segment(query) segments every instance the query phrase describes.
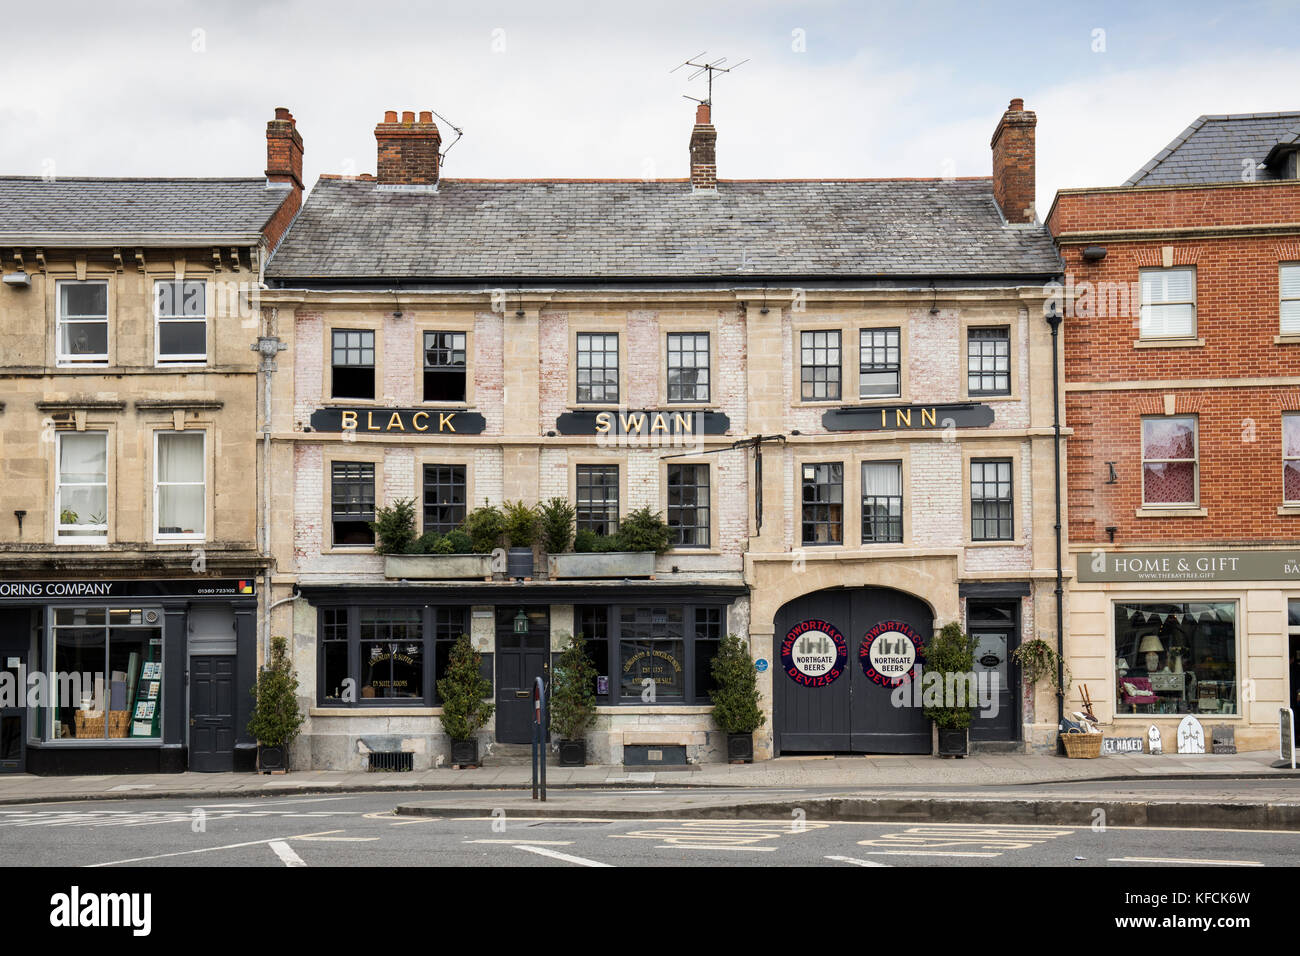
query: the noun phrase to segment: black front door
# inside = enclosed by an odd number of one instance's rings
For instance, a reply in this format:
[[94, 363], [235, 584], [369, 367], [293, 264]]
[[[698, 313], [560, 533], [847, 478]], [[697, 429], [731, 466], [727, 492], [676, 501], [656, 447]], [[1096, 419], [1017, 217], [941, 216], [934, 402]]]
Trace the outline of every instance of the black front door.
[[235, 718], [235, 667], [237, 658], [233, 655], [207, 655], [190, 657], [190, 735], [189, 770], [199, 772], [228, 772], [234, 770]]
[[1015, 741], [1019, 720], [1018, 699], [1012, 688], [1013, 682], [1018, 683], [1018, 670], [1009, 655], [1019, 645], [1018, 629], [1019, 601], [979, 601], [967, 599], [967, 631], [975, 640], [975, 670], [981, 694], [990, 694], [995, 682], [997, 687], [996, 709], [983, 707], [977, 711], [970, 728], [970, 739], [977, 741]]
[[[0, 773], [23, 773], [25, 769], [26, 711], [25, 705], [27, 692], [25, 664], [26, 654], [19, 652], [0, 652]], [[3, 689], [6, 684], [12, 689], [12, 699], [6, 699], [10, 694]]]
[[496, 679], [496, 740], [501, 743], [527, 744], [532, 742], [533, 690], [536, 677], [548, 678], [549, 640], [549, 613], [547, 608], [498, 607], [496, 613], [496, 650], [495, 657]]
[[933, 613], [924, 602], [903, 592], [885, 588], [828, 589], [790, 601], [776, 615], [773, 684], [776, 753], [811, 752], [872, 753], [930, 753], [931, 730], [912, 694], [894, 694], [895, 682], [907, 679], [932, 633]]

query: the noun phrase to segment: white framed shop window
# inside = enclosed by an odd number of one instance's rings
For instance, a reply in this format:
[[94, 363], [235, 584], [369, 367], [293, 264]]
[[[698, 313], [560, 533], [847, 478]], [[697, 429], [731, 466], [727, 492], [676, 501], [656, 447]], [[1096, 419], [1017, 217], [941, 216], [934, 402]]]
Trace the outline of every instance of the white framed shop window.
[[1237, 717], [1242, 713], [1240, 693], [1242, 656], [1240, 652], [1241, 602], [1237, 596], [1192, 598], [1182, 595], [1154, 597], [1136, 596], [1112, 601], [1114, 662], [1116, 686], [1116, 716], [1149, 720], [1154, 716], [1181, 717], [1186, 714]]

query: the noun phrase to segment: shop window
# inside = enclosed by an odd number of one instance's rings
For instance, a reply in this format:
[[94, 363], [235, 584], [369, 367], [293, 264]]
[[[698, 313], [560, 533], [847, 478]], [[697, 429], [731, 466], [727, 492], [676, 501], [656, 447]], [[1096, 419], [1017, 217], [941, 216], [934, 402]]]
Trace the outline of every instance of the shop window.
[[839, 545], [843, 543], [843, 463], [802, 464], [802, 542], [804, 546], [827, 545]]
[[617, 404], [619, 400], [619, 360], [618, 333], [603, 334], [579, 333], [576, 338], [576, 399], [578, 403]]
[[883, 462], [864, 462], [862, 466], [862, 543], [901, 543], [903, 539], [902, 463], [898, 461]]
[[576, 470], [576, 530], [589, 530], [600, 535], [612, 535], [617, 531], [619, 516], [619, 481], [617, 465], [577, 465]]
[[610, 624], [609, 619], [609, 608], [602, 606], [580, 606], [575, 609], [575, 621], [579, 633], [584, 639], [584, 649], [595, 670], [596, 676], [594, 691], [600, 703], [610, 703], [613, 697], [610, 686], [609, 649]]
[[1280, 311], [1280, 333], [1289, 335], [1300, 334], [1300, 263], [1288, 263], [1279, 265]]
[[466, 467], [462, 465], [444, 465], [426, 464], [423, 470], [424, 486], [423, 497], [423, 531], [444, 534], [460, 526], [465, 521], [467, 496]]
[[425, 402], [462, 402], [466, 400], [466, 334], [462, 332], [428, 331], [424, 333], [423, 397]]
[[349, 660], [349, 611], [344, 608], [326, 608], [321, 611], [320, 648], [322, 682], [321, 698], [326, 701], [339, 702], [355, 700], [355, 686], [348, 681], [351, 671]]
[[841, 333], [836, 330], [823, 331], [806, 331], [800, 333], [801, 397], [804, 401], [840, 400], [841, 396]]
[[336, 398], [375, 399], [375, 332], [367, 330], [332, 330], [332, 355], [331, 359], [332, 377], [331, 397]]
[[424, 642], [420, 609], [412, 608], [361, 608], [359, 612], [359, 640], [360, 656], [359, 695], [362, 700], [380, 699], [423, 700], [425, 695], [424, 680]]
[[205, 535], [206, 496], [205, 491], [205, 435], [201, 432], [190, 431], [175, 433], [157, 433], [156, 440], [154, 512], [157, 523], [155, 541], [171, 541], [203, 540]]
[[712, 671], [712, 664], [718, 653], [722, 636], [723, 611], [720, 607], [694, 608], [695, 629], [694, 652], [694, 687], [696, 701], [711, 700], [716, 684]]
[[160, 736], [163, 696], [161, 611], [151, 608], [52, 608], [50, 689], [56, 698], [50, 712], [52, 723], [50, 734], [54, 739], [101, 740], [157, 740]]
[[1282, 448], [1284, 501], [1288, 504], [1300, 504], [1300, 414], [1287, 414], [1282, 416], [1283, 434]]
[[592, 605], [575, 607], [575, 626], [585, 639], [587, 653], [596, 669], [598, 701], [602, 704], [633, 706], [648, 703], [651, 686], [655, 703], [707, 704], [713, 689], [712, 667], [723, 633], [725, 609], [718, 606], [685, 605], [650, 607]]
[[1237, 603], [1233, 602], [1136, 602], [1114, 604], [1115, 662], [1118, 714], [1240, 714], [1237, 695], [1236, 638]]
[[90, 281], [57, 281], [57, 364], [61, 366], [108, 365], [108, 281], [94, 280]]
[[1012, 459], [977, 459], [970, 462], [971, 512], [971, 537], [973, 541], [1014, 540], [1012, 473]]
[[1143, 504], [1150, 506], [1182, 506], [1195, 505], [1198, 500], [1197, 422], [1194, 416], [1149, 418], [1142, 419], [1143, 479]]
[[432, 616], [434, 648], [434, 684], [432, 688], [432, 699], [435, 704], [442, 702], [437, 687], [436, 681], [445, 675], [449, 666], [451, 652], [455, 643], [462, 634], [468, 634], [470, 629], [466, 607], [436, 607], [431, 609]]
[[710, 357], [708, 333], [669, 333], [667, 337], [667, 400], [671, 403], [705, 403], [710, 401]]
[[968, 353], [967, 360], [968, 394], [972, 396], [994, 396], [1010, 394], [1010, 331], [1008, 327], [992, 328], [980, 328], [968, 329]]
[[108, 531], [107, 514], [108, 491], [107, 470], [107, 432], [62, 432], [57, 434], [58, 479], [55, 497], [56, 541], [86, 544], [106, 543]]
[[624, 700], [642, 701], [646, 696], [655, 701], [681, 701], [685, 694], [685, 640], [683, 607], [620, 608], [619, 621], [620, 696]]
[[859, 398], [866, 399], [897, 397], [901, 394], [900, 329], [896, 328], [880, 329], [861, 329], [860, 336]]
[[710, 543], [710, 503], [709, 466], [705, 464], [671, 465], [667, 466], [667, 523], [674, 533], [674, 548], [707, 548]]
[[[436, 702], [436, 679], [445, 673], [453, 643], [468, 630], [468, 609], [463, 607], [361, 607], [325, 607], [320, 610], [318, 636], [318, 700], [331, 706], [404, 705], [433, 706]], [[430, 672], [430, 654], [434, 668]]]
[[363, 462], [333, 462], [331, 496], [333, 544], [347, 546], [353, 545], [374, 546], [374, 533], [371, 523], [375, 521], [375, 467], [373, 463]]
[[1196, 269], [1192, 267], [1140, 270], [1141, 305], [1140, 310], [1140, 339], [1175, 338], [1191, 338], [1196, 336]]
[[157, 365], [174, 364], [201, 364], [207, 361], [206, 281], [160, 281], [155, 283], [155, 361]]

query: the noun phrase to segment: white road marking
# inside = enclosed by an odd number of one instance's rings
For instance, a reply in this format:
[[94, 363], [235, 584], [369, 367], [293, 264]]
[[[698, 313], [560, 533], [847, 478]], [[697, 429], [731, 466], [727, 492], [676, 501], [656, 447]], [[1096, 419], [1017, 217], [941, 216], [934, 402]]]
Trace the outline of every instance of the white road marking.
[[1110, 858], [1107, 862], [1146, 863], [1161, 863], [1187, 865], [1232, 866], [1263, 867], [1263, 862], [1253, 861], [1219, 860], [1211, 859], [1138, 857], [1123, 857], [1121, 858]]
[[343, 837], [321, 836], [307, 836], [295, 838], [301, 841], [316, 842], [372, 842], [377, 841], [381, 838], [375, 837]]
[[277, 838], [272, 838], [222, 846], [202, 848], [128, 859], [89, 864], [87, 868], [99, 868], [180, 856], [211, 852], [268, 844], [272, 842], [296, 839], [312, 836], [322, 836], [343, 831], [337, 830], [332, 831], [323, 831], [319, 833]]
[[663, 844], [653, 847], [657, 849], [690, 850], [735, 851], [762, 852], [774, 852], [777, 847], [765, 846], [761, 847], [753, 846], [713, 845], [691, 844]]
[[515, 843], [514, 848], [570, 863], [583, 866], [608, 868], [613, 865], [605, 863], [558, 852], [542, 846], [529, 845]]
[[914, 850], [886, 850], [884, 851], [869, 851], [867, 855], [891, 855], [914, 856], [961, 857], [980, 858], [989, 858], [996, 857], [1002, 854], [995, 852], [958, 852]]
[[527, 840], [511, 839], [476, 839], [462, 841], [468, 844], [503, 844], [520, 846], [527, 845], [566, 846], [573, 845], [574, 841]]
[[863, 867], [889, 867], [890, 864], [867, 860], [863, 860], [845, 856], [827, 856], [826, 859], [850, 864]]
[[292, 850], [287, 843], [279, 840], [274, 840], [269, 842], [269, 847], [284, 863], [287, 867], [306, 867], [306, 862]]

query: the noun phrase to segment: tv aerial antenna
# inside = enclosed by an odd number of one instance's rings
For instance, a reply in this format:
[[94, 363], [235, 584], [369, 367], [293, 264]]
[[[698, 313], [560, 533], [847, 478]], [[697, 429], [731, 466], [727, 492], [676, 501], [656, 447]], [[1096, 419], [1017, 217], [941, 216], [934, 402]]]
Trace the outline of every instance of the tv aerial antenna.
[[712, 106], [712, 85], [716, 74], [726, 74], [737, 69], [749, 61], [747, 58], [730, 66], [723, 66], [727, 62], [727, 57], [721, 57], [711, 62], [704, 59], [707, 51], [702, 52], [673, 68], [668, 72], [672, 73], [684, 67], [690, 67], [695, 70], [687, 77], [688, 81], [693, 80], [702, 75], [707, 75], [707, 96], [703, 99], [683, 94], [684, 97], [706, 106]]
[[444, 162], [447, 154], [463, 135], [463, 130], [452, 123], [436, 111], [430, 110], [432, 114], [452, 129], [457, 134], [455, 139], [442, 151], [439, 157], [439, 163]]

